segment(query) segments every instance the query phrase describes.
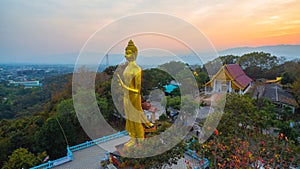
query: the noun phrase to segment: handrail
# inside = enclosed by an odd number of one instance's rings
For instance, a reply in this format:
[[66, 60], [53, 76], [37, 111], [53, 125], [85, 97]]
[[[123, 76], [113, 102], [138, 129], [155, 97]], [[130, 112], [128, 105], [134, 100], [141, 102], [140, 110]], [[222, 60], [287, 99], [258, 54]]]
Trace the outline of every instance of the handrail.
[[49, 169], [55, 166], [57, 166], [61, 164], [63, 164], [67, 162], [72, 161], [70, 157], [71, 156], [66, 156], [61, 158], [60, 158], [53, 161], [50, 161], [50, 159], [47, 163], [41, 164], [41, 165], [30, 168], [31, 169]]
[[83, 143], [73, 146], [70, 147], [70, 151], [73, 152], [78, 151], [83, 149], [88, 148], [92, 146], [106, 142], [114, 139], [122, 137], [128, 135], [127, 131], [123, 131], [121, 132], [115, 133], [108, 136], [104, 136], [100, 138], [94, 140], [88, 141], [87, 141], [84, 143]]
[[50, 160], [46, 163], [30, 168], [31, 169], [49, 169], [54, 167], [65, 163], [73, 160], [73, 152], [77, 151], [102, 143], [118, 138], [129, 135], [128, 134], [127, 131], [122, 131], [106, 136], [104, 136], [100, 138], [82, 143], [71, 147], [67, 146], [67, 156], [51, 161]]
[[205, 166], [209, 166], [209, 162], [210, 163], [208, 159], [206, 158], [201, 159], [201, 158], [196, 155], [196, 152], [190, 149], [189, 149], [184, 153], [187, 155], [200, 162], [202, 161], [204, 162], [200, 165]]

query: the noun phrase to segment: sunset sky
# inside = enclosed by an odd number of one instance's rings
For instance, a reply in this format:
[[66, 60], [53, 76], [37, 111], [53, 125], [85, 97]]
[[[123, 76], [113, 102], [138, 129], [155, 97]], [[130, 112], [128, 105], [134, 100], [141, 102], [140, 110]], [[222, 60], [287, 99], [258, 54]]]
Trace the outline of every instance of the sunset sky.
[[174, 0], [158, 1], [147, 0], [129, 1], [111, 1], [95, 0], [87, 1], [81, 0], [77, 1], [65, 0], [34, 0], [30, 1], [24, 0], [2, 0], [0, 3], [0, 57], [10, 57], [15, 60], [24, 57], [35, 56], [39, 55], [44, 57], [68, 53], [74, 53], [78, 52], [89, 37], [100, 28], [121, 17], [132, 14], [144, 12], [157, 12], [169, 14], [180, 18], [194, 25], [205, 34], [215, 47], [218, 50], [235, 47], [248, 46], [274, 45], [279, 44], [300, 44], [300, 1], [296, 0], [194, 0], [178, 1]]

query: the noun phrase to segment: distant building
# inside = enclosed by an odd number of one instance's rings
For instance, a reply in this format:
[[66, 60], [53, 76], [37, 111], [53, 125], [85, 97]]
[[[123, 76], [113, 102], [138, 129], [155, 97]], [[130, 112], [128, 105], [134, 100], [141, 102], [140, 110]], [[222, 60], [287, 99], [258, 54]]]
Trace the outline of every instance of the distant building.
[[170, 85], [165, 85], [164, 87], [165, 93], [170, 94], [171, 94], [171, 93], [174, 89], [178, 88], [178, 85], [168, 84]]
[[221, 67], [221, 69], [213, 76], [209, 82], [205, 84], [205, 94], [216, 93], [221, 93], [234, 92], [240, 94], [244, 94], [250, 89], [252, 80], [251, 78], [247, 76], [240, 66], [237, 64], [229, 64]]
[[23, 88], [41, 87], [42, 86], [42, 85], [43, 84], [38, 81], [20, 81], [18, 82], [11, 80], [10, 79], [9, 83], [15, 86], [19, 86], [21, 85], [25, 87]]
[[180, 86], [180, 83], [179, 83], [174, 80], [173, 79], [170, 83], [171, 85]]
[[173, 92], [175, 89], [179, 88], [180, 84], [173, 80], [167, 85], [163, 86], [164, 88], [165, 94], [170, 95], [172, 91]]
[[281, 109], [285, 107], [290, 107], [293, 114], [295, 112], [295, 108], [296, 108], [299, 106], [293, 95], [283, 89], [282, 88], [279, 84], [273, 83], [271, 84], [266, 84], [264, 87], [263, 92], [261, 96], [263, 98], [265, 98], [269, 100], [274, 103], [277, 107]]

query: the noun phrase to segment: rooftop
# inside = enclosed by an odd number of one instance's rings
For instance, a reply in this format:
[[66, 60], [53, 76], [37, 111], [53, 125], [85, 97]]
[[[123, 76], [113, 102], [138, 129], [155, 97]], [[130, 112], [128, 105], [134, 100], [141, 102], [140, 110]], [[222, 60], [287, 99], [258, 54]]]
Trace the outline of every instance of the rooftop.
[[215, 79], [220, 80], [224, 80], [226, 79], [232, 81], [232, 83], [236, 85], [239, 89], [243, 89], [244, 90], [253, 80], [249, 77], [246, 74], [238, 64], [229, 64], [221, 67], [219, 71], [214, 75], [208, 83], [206, 83], [206, 86], [211, 84]]
[[170, 85], [166, 85], [164, 86], [166, 94], [167, 93], [171, 93], [174, 89], [178, 88], [178, 85], [168, 84]]
[[277, 102], [290, 105], [296, 107], [298, 107], [298, 104], [293, 95], [283, 89], [282, 88], [280, 85], [273, 83], [275, 84], [266, 84], [264, 91], [262, 95], [262, 97], [266, 98], [273, 102]]
[[241, 87], [244, 88], [248, 86], [252, 81], [252, 79], [246, 75], [244, 71], [242, 69], [238, 64], [227, 64], [229, 65], [225, 65], [224, 68], [228, 74], [233, 80], [233, 81]]

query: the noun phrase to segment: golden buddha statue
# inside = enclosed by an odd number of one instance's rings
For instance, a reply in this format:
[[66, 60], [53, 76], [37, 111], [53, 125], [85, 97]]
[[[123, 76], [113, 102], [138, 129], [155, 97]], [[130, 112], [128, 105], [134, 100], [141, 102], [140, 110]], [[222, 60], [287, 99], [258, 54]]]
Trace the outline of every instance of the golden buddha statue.
[[130, 141], [125, 144], [125, 146], [129, 147], [133, 145], [137, 144], [144, 139], [145, 129], [153, 128], [154, 126], [145, 116], [142, 108], [141, 101], [141, 87], [142, 69], [136, 64], [136, 60], [138, 51], [132, 40], [130, 40], [125, 50], [125, 57], [128, 62], [128, 64], [123, 73], [124, 83], [118, 74], [119, 85], [124, 89], [124, 110], [126, 118], [126, 124], [125, 128], [131, 138]]

